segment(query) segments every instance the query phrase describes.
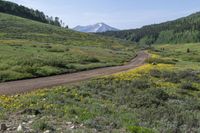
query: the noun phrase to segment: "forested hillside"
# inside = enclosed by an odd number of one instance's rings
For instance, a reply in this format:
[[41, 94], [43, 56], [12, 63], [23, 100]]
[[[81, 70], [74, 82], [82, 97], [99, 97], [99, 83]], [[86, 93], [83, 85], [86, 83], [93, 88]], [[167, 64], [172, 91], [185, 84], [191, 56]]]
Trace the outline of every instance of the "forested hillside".
[[45, 23], [51, 24], [54, 25], [59, 26], [63, 25], [62, 21], [60, 21], [58, 17], [52, 18], [54, 17], [50, 17], [46, 15], [42, 12], [37, 10], [30, 9], [21, 5], [19, 5], [15, 3], [10, 2], [8, 1], [0, 0], [0, 12], [7, 13], [13, 15], [19, 16], [21, 17], [30, 19]]
[[102, 33], [103, 35], [112, 36], [123, 39], [130, 40], [136, 42], [138, 42], [140, 44], [145, 44], [149, 45], [155, 43], [159, 44], [168, 43], [183, 43], [200, 42], [200, 12], [198, 12], [196, 13], [191, 15], [183, 18], [178, 19], [174, 21], [169, 21], [164, 23], [151, 25], [142, 27], [142, 28], [130, 30], [118, 31], [112, 32], [108, 32]]

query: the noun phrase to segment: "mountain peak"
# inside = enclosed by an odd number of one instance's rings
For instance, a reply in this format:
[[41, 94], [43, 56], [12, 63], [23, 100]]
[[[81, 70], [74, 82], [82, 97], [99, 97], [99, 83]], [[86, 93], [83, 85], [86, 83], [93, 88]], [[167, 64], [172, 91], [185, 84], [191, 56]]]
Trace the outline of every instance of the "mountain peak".
[[72, 28], [75, 30], [80, 32], [95, 33], [101, 32], [112, 31], [118, 31], [118, 29], [112, 27], [102, 22], [101, 23], [97, 23], [93, 25], [83, 26], [79, 26], [81, 25], [74, 27], [76, 28]]

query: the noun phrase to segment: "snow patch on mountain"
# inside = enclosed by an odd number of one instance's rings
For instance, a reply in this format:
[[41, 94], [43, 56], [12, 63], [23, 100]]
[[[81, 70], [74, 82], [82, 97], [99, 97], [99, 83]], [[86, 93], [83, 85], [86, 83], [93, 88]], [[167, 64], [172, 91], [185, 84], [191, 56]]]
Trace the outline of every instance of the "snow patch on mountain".
[[97, 24], [85, 26], [77, 26], [74, 28], [72, 29], [80, 32], [93, 33], [103, 32], [110, 31], [118, 31], [118, 29], [112, 27], [104, 23], [97, 23]]

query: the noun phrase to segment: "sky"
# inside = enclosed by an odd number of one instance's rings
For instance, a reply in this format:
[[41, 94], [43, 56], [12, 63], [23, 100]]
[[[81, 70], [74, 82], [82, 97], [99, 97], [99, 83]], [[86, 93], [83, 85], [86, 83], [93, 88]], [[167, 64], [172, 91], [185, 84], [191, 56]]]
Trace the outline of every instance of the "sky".
[[82, 25], [83, 26], [93, 24], [100, 22], [103, 22], [111, 26], [115, 27], [119, 29], [128, 29], [139, 28], [145, 25], [158, 23], [176, 19], [185, 16], [189, 15], [198, 11], [200, 11], [200, 0], [7, 0], [26, 6], [30, 8], [37, 9], [44, 12], [46, 15], [55, 17], [57, 16], [61, 19], [71, 28], [72, 28], [78, 25]]

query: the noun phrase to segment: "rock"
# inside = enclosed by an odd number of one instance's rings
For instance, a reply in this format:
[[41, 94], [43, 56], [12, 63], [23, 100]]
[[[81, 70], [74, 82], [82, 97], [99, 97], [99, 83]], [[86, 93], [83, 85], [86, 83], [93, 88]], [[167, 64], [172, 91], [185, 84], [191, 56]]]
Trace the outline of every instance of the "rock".
[[6, 124], [1, 124], [1, 129], [0, 130], [3, 131], [7, 130], [7, 128]]
[[47, 130], [42, 133], [50, 133], [50, 130]]
[[71, 122], [66, 122], [67, 125], [71, 125], [73, 123]]
[[57, 128], [57, 131], [61, 131], [63, 129], [61, 128]]
[[27, 122], [29, 123], [27, 124], [32, 124], [34, 122], [31, 120]]
[[75, 126], [73, 125], [69, 128], [71, 129], [75, 129]]
[[26, 129], [21, 125], [23, 124], [19, 124], [19, 125], [17, 129], [18, 132], [22, 132]]
[[34, 115], [28, 115], [27, 118], [31, 119], [37, 117]]
[[27, 133], [34, 133], [34, 130], [33, 129], [29, 129], [29, 132]]

